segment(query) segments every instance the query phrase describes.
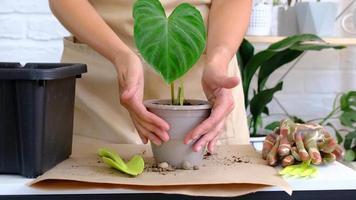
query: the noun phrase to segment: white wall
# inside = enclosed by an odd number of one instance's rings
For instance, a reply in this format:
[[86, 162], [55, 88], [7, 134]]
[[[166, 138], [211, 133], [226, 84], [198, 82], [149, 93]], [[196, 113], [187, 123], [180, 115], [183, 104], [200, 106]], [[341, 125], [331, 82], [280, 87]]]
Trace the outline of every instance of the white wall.
[[[356, 52], [356, 48], [351, 48], [339, 52], [331, 50], [319, 52], [308, 53], [291, 73], [286, 77], [284, 90], [278, 94], [278, 98], [291, 114], [295, 114], [309, 118], [325, 115], [331, 108], [332, 101], [336, 93], [352, 89], [356, 90], [356, 63], [355, 58]], [[0, 61], [37, 62], [58, 62], [62, 51], [62, 37], [69, 34], [50, 13], [47, 0], [0, 0]], [[272, 113], [280, 113], [281, 110], [274, 101], [271, 106]], [[286, 68], [284, 68], [275, 75], [274, 81], [281, 75]], [[273, 86], [273, 81], [268, 85]]]
[[5, 62], [5, 61], [30, 62], [58, 62], [62, 51], [62, 37], [69, 34], [52, 15], [48, 6], [48, 0], [0, 0], [0, 61]]

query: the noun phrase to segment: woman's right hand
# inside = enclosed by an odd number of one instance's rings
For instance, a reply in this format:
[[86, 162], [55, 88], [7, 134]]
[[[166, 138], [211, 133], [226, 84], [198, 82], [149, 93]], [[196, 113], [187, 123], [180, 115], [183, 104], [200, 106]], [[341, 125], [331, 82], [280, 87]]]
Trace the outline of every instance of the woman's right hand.
[[140, 59], [137, 55], [131, 52], [115, 60], [115, 65], [117, 69], [118, 75], [118, 80], [120, 96], [120, 101], [121, 105], [125, 107], [128, 111], [142, 141], [145, 145], [149, 140], [157, 145], [159, 145], [169, 140], [168, 130], [169, 128], [169, 124], [154, 114], [149, 112], [143, 104], [143, 96], [144, 82], [143, 67], [142, 63]]

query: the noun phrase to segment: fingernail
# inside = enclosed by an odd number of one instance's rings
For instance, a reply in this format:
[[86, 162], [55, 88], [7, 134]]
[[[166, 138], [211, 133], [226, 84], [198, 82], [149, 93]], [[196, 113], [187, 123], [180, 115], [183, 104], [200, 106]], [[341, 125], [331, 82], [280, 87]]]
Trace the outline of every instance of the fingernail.
[[201, 150], [201, 146], [199, 146], [196, 148], [196, 152], [200, 151]]
[[185, 142], [183, 143], [186, 144], [190, 144], [192, 140], [191, 139]]
[[164, 137], [164, 141], [167, 142], [170, 138], [168, 134], [167, 133]]
[[199, 135], [195, 135], [197, 136], [194, 136], [192, 140], [197, 140], [199, 137]]

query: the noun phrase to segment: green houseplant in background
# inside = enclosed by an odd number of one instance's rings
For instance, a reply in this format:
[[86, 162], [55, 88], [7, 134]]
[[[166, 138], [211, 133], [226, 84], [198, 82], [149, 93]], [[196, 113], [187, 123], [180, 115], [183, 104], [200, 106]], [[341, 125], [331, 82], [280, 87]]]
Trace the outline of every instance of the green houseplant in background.
[[[253, 45], [249, 41], [245, 39], [242, 43], [237, 53], [237, 57], [240, 68], [242, 80], [243, 89], [245, 97], [245, 107], [250, 110], [249, 124], [251, 136], [257, 136], [258, 130], [261, 126], [262, 122], [262, 114], [269, 115], [269, 111], [267, 106], [272, 100], [276, 92], [281, 91], [283, 87], [283, 80], [271, 88], [266, 88], [266, 83], [273, 72], [299, 57], [306, 51], [318, 51], [331, 48], [338, 49], [344, 48], [344, 46], [330, 45], [317, 36], [312, 34], [302, 34], [288, 37], [278, 42], [272, 44], [266, 49], [257, 53], [255, 53]], [[254, 76], [257, 76], [257, 88], [252, 89], [254, 95], [250, 98], [250, 93], [251, 85]]]
[[[327, 126], [331, 128], [334, 132], [340, 145], [342, 142], [345, 150], [345, 155], [344, 157], [345, 161], [349, 162], [356, 161], [356, 91], [350, 91], [339, 95], [335, 98], [331, 112], [325, 117], [316, 121], [321, 125]], [[333, 124], [332, 119], [337, 119], [342, 128], [336, 128], [336, 125]]]
[[160, 1], [156, 0], [137, 0], [133, 7], [134, 25], [134, 38], [136, 46], [144, 60], [160, 75], [166, 83], [171, 85], [171, 99], [147, 100], [144, 103], [148, 110], [163, 119], [170, 125], [169, 134], [170, 140], [158, 146], [152, 144], [152, 151], [157, 162], [166, 162], [178, 168], [183, 168], [183, 163], [188, 162], [192, 165], [197, 165], [202, 161], [204, 148], [197, 152], [193, 152], [192, 148], [193, 142], [188, 145], [183, 144], [184, 136], [191, 130], [210, 116], [211, 106], [207, 101], [184, 99], [184, 91], [183, 82], [181, 81], [176, 95], [174, 82], [179, 79], [198, 61], [204, 50], [206, 45], [206, 28], [200, 12], [196, 8], [189, 4], [185, 3], [178, 5], [168, 17]]

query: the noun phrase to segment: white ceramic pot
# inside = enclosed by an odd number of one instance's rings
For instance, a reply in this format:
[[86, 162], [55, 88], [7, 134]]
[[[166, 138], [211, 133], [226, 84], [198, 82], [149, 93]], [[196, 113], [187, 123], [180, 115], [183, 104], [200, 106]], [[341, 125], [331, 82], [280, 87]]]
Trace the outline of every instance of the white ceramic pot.
[[247, 35], [255, 35], [257, 36], [270, 35], [271, 31], [272, 17], [272, 4], [266, 4], [260, 3], [253, 8], [248, 29], [247, 31]]
[[298, 27], [300, 33], [310, 33], [315, 34], [319, 36], [335, 36], [335, 20], [337, 12], [337, 4], [332, 2], [304, 2], [300, 3], [297, 3], [295, 7], [297, 15]]
[[263, 145], [264, 139], [265, 141], [265, 136], [259, 136], [255, 137], [250, 137], [250, 142], [254, 147], [257, 151], [262, 151]]

